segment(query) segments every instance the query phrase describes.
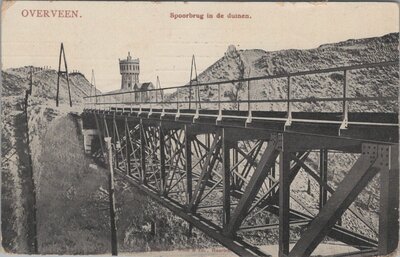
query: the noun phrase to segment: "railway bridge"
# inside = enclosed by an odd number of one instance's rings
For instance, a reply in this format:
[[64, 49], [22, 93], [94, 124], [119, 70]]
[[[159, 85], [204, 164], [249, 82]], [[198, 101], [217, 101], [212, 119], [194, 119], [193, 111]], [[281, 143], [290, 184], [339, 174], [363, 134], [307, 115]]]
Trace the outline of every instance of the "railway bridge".
[[[398, 88], [395, 94], [366, 95], [367, 91], [358, 85], [353, 77], [362, 74], [374, 73], [393, 68], [398, 69], [398, 61], [392, 61], [247, 78], [234, 80], [202, 83], [193, 81], [183, 87], [158, 88], [142, 92], [128, 91], [86, 97], [86, 106], [83, 114], [84, 128], [97, 130], [99, 146], [104, 152], [104, 137], [111, 137], [114, 170], [134, 186], [213, 239], [240, 256], [269, 256], [254, 243], [247, 239], [261, 231], [279, 229], [279, 256], [310, 256], [326, 236], [354, 247], [355, 251], [351, 256], [387, 255], [397, 249], [398, 237], [399, 177], [398, 162]], [[378, 209], [376, 222], [370, 222], [353, 203], [373, 180], [377, 181]], [[334, 76], [339, 77], [337, 85], [328, 85], [337, 89], [326, 96], [316, 93], [304, 96], [302, 84], [322, 76]], [[306, 185], [294, 183], [302, 172], [316, 184], [318, 194], [313, 197], [312, 209], [306, 198], [298, 196]], [[333, 181], [332, 168], [338, 166], [347, 169], [340, 181]], [[268, 88], [274, 88], [281, 93], [281, 98], [271, 99]], [[349, 159], [336, 158], [340, 154]], [[346, 226], [350, 219], [354, 226]], [[354, 227], [363, 227], [362, 232]]]

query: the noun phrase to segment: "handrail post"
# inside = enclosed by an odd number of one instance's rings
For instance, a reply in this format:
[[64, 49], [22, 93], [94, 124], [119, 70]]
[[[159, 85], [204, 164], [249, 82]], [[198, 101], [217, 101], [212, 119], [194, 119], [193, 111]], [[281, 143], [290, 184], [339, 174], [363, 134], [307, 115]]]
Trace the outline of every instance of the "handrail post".
[[178, 120], [180, 116], [179, 100], [179, 89], [177, 89], [177, 112], [175, 118], [175, 120]]
[[164, 97], [163, 90], [165, 89], [160, 89], [161, 97], [161, 103], [162, 109], [161, 118], [165, 116], [165, 110], [164, 101]]
[[344, 70], [344, 74], [343, 89], [342, 109], [343, 113], [342, 114], [342, 123], [339, 130], [339, 135], [341, 134], [341, 130], [347, 129], [348, 127], [348, 111], [347, 92], [347, 70]]
[[192, 87], [192, 80], [190, 80], [189, 93], [189, 111], [191, 108], [191, 101]]
[[292, 120], [292, 114], [291, 101], [290, 97], [291, 93], [291, 87], [290, 83], [291, 79], [291, 76], [287, 76], [287, 119], [284, 126], [285, 131], [287, 127], [291, 126]]
[[[250, 99], [251, 98], [250, 89], [250, 80], [248, 80], [247, 83], [247, 98], [248, 112], [248, 116], [246, 122], [246, 124], [250, 124], [252, 121], [252, 115]], [[238, 100], [237, 98], [237, 103], [239, 106]]]
[[218, 84], [218, 108], [221, 113], [221, 86], [222, 85]]
[[179, 89], [177, 89], [177, 99], [176, 97], [177, 105], [177, 110], [179, 110]]
[[198, 109], [198, 102], [199, 98], [198, 91], [198, 87], [196, 87], [195, 94], [195, 100], [196, 112]]
[[249, 113], [251, 109], [250, 102], [250, 94], [251, 96], [250, 91], [250, 81], [247, 81], [247, 87], [248, 91], [247, 89], [248, 93], [247, 98], [248, 108]]
[[221, 86], [222, 85], [218, 84], [218, 116], [216, 121], [217, 123], [222, 121], [222, 114], [221, 99]]
[[198, 86], [196, 86], [195, 91], [195, 105], [196, 109], [195, 116], [193, 118], [193, 122], [195, 122], [199, 117], [199, 105], [200, 99], [199, 95]]
[[[197, 86], [197, 91], [198, 97], [197, 101], [198, 100], [199, 109], [201, 109], [201, 99], [200, 95], [199, 86]], [[198, 81], [197, 82], [198, 84]]]

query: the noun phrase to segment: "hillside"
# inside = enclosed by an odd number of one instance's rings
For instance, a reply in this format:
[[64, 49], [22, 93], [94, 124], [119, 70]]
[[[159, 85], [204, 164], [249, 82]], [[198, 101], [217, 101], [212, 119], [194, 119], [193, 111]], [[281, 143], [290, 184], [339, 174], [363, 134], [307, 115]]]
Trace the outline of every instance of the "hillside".
[[[353, 39], [337, 43], [322, 45], [315, 49], [301, 50], [294, 49], [275, 51], [267, 51], [258, 49], [246, 50], [236, 50], [234, 46], [229, 47], [225, 55], [197, 76], [199, 83], [213, 82], [269, 75], [276, 75], [294, 72], [370, 63], [398, 60], [399, 50], [398, 51], [399, 33], [392, 33], [383, 36], [363, 39]], [[392, 67], [373, 69], [365, 69], [348, 72], [348, 97], [375, 96], [398, 96], [398, 67]], [[342, 86], [344, 82], [343, 73], [332, 72], [325, 74], [302, 76], [291, 79], [291, 96], [295, 98], [318, 97], [342, 97]], [[251, 81], [251, 100], [272, 99], [285, 99], [287, 94], [287, 78], [279, 79]], [[247, 83], [221, 84], [221, 100], [247, 100]], [[359, 102], [350, 104], [350, 111], [379, 111], [387, 111], [398, 112], [397, 102], [386, 101], [378, 103]], [[293, 111], [341, 111], [341, 102], [328, 102], [326, 103], [310, 103], [294, 104]], [[202, 87], [201, 92], [201, 100], [218, 100], [218, 94], [217, 85]], [[279, 103], [266, 104], [262, 103], [253, 104], [253, 110], [263, 110], [286, 111], [286, 105]], [[188, 89], [180, 89], [180, 98], [188, 95]], [[235, 109], [238, 107], [229, 103], [222, 106], [227, 109]], [[212, 108], [212, 105], [203, 104], [202, 108]], [[247, 105], [243, 104], [239, 109], [246, 110]], [[171, 94], [170, 99], [176, 98], [176, 94]]]
[[[55, 103], [57, 72], [53, 70], [41, 70], [37, 67], [33, 77], [33, 91], [28, 100], [28, 109], [25, 104], [26, 91], [30, 88], [30, 81], [29, 72], [32, 66], [2, 70], [2, 124], [1, 136], [2, 170], [2, 224], [3, 246], [6, 251], [22, 253], [29, 253], [32, 249], [34, 229], [32, 222], [34, 218], [32, 210], [35, 199], [32, 194], [33, 186], [32, 174], [36, 174], [32, 168], [36, 164], [35, 153], [41, 149], [38, 139], [42, 128], [46, 127], [48, 123], [60, 116], [66, 115], [69, 110], [62, 107], [67, 104], [68, 97], [66, 81], [63, 77], [60, 81], [60, 108], [55, 109]], [[74, 110], [80, 112], [82, 108], [82, 96], [90, 94], [91, 85], [82, 74], [71, 75], [71, 92], [74, 105]]]

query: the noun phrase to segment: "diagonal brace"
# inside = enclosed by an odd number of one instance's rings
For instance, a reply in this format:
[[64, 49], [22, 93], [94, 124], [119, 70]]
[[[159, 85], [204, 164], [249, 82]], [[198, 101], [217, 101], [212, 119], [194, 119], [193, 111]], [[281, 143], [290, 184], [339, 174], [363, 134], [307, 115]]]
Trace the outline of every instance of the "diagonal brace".
[[279, 143], [278, 136], [274, 135], [271, 139], [258, 164], [255, 171], [246, 187], [245, 191], [243, 195], [239, 201], [238, 205], [235, 209], [230, 221], [224, 230], [224, 234], [228, 235], [232, 235], [237, 231], [245, 217], [248, 211], [256, 197], [258, 192], [263, 184], [264, 181], [268, 174], [268, 170], [270, 169], [272, 165], [275, 165], [275, 161], [279, 153]]
[[220, 135], [217, 134], [215, 137], [210, 149], [208, 153], [200, 175], [199, 179], [192, 197], [193, 197], [189, 203], [188, 209], [194, 213], [196, 209], [201, 200], [206, 184], [210, 177], [220, 149], [221, 148]]
[[327, 202], [326, 204], [312, 222], [309, 228], [304, 233], [293, 248], [289, 255], [290, 257], [301, 256], [309, 256], [328, 233], [335, 224], [338, 219], [350, 205], [367, 184], [377, 173], [381, 168], [375, 164], [378, 157], [378, 152], [377, 145], [367, 144], [363, 144], [363, 153], [352, 167], [348, 174], [339, 185], [337, 189]]

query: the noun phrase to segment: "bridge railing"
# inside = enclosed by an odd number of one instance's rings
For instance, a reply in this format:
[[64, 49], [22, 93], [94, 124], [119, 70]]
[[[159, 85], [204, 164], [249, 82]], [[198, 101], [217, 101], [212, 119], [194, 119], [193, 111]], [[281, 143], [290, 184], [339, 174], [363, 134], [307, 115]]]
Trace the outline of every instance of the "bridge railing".
[[[373, 63], [322, 69], [278, 74], [212, 82], [200, 83], [193, 81], [190, 85], [157, 89], [151, 89], [140, 91], [125, 91], [85, 97], [86, 108], [101, 109], [107, 109], [115, 107], [162, 109], [173, 109], [185, 111], [198, 111], [203, 109], [224, 110], [231, 110], [248, 111], [249, 115], [255, 110], [270, 110], [287, 112], [287, 117], [291, 117], [292, 111], [325, 112], [342, 112], [343, 120], [346, 121], [349, 110], [366, 112], [370, 111], [379, 112], [387, 112], [388, 108], [395, 112], [397, 111], [398, 89], [398, 61], [388, 61], [384, 62]], [[378, 72], [382, 72], [386, 79], [383, 82]]]

